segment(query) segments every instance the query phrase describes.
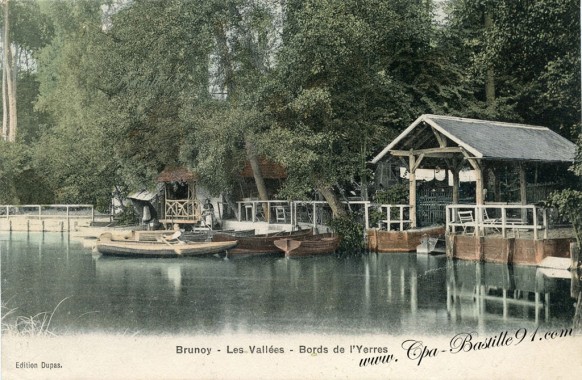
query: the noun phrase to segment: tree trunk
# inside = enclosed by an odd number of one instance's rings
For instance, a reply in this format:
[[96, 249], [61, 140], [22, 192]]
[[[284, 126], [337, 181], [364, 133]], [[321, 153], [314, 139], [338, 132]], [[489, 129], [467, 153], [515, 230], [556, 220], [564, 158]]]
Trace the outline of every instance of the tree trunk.
[[[493, 64], [489, 63], [487, 67], [486, 73], [485, 88], [486, 101], [487, 107], [493, 110], [495, 106], [495, 77], [494, 73]], [[491, 13], [489, 11], [485, 11], [484, 20], [484, 25], [486, 32], [491, 30], [493, 25], [493, 21]]]
[[[8, 116], [7, 97], [7, 93], [6, 74], [4, 54], [2, 56], [2, 102], [3, 109], [2, 132], [2, 139], [7, 142], [8, 132]], [[5, 41], [4, 36], [4, 31], [2, 34], [2, 40]]]
[[332, 210], [333, 216], [335, 218], [343, 217], [347, 215], [346, 211], [341, 203], [339, 199], [333, 190], [330, 186], [318, 186], [317, 189], [322, 195]]
[[[268, 195], [265, 183], [260, 168], [254, 145], [248, 138], [245, 141], [245, 146], [247, 157], [249, 161], [253, 174], [253, 175], [258, 192], [260, 201], [268, 201]], [[270, 212], [269, 207], [267, 202], [263, 203], [263, 208], [265, 215], [265, 219], [268, 221], [270, 218]]]
[[6, 140], [12, 142], [16, 140], [17, 125], [16, 104], [16, 91], [13, 68], [13, 59], [11, 50], [9, 16], [9, 0], [4, 0], [3, 4], [4, 8], [4, 39], [3, 43], [4, 51], [4, 68], [3, 79], [6, 78], [6, 93], [3, 95], [7, 95], [8, 112], [3, 115], [8, 116], [8, 122], [6, 134], [7, 135]]

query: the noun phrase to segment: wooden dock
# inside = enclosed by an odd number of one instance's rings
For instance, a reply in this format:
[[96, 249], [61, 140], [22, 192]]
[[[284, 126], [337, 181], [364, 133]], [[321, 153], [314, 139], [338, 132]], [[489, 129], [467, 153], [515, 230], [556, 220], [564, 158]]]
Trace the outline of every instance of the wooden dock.
[[[17, 231], [40, 232], [61, 232], [76, 231], [82, 228], [89, 226], [101, 217], [96, 214], [93, 205], [52, 204], [54, 205], [0, 205], [0, 231]], [[109, 220], [109, 215], [104, 216]]]
[[432, 226], [434, 227], [419, 228], [404, 230], [393, 230], [389, 231], [385, 230], [371, 229], [367, 230], [368, 250], [375, 252], [411, 252], [416, 251], [417, 247], [420, 243], [423, 236], [436, 237], [444, 235], [445, 231], [444, 226]]
[[549, 229], [547, 238], [535, 238], [532, 231], [523, 231], [518, 234], [504, 237], [499, 233], [488, 234], [483, 236], [477, 235], [468, 235], [460, 233], [447, 233], [446, 237], [447, 245], [447, 256], [451, 258], [494, 263], [509, 264], [538, 265], [547, 257], [570, 258], [570, 245], [575, 239], [570, 228]]

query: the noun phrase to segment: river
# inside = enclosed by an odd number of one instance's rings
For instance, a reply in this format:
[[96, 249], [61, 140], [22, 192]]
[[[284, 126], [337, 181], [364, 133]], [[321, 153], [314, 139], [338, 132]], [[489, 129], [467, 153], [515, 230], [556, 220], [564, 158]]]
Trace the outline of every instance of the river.
[[14, 310], [3, 319], [3, 323], [14, 324], [18, 316], [34, 316], [44, 312], [53, 313], [49, 329], [57, 335], [85, 333], [142, 334], [206, 334], [211, 335], [267, 333], [364, 334], [449, 334], [463, 330], [487, 333], [503, 329], [541, 326], [549, 328], [571, 328], [575, 310], [571, 295], [572, 279], [566, 273], [529, 267], [488, 264], [448, 260], [444, 257], [430, 257], [414, 254], [364, 254], [292, 259], [269, 257], [228, 260], [217, 256], [173, 259], [123, 259], [98, 256], [65, 233], [1, 232], [0, 237], [2, 295], [3, 312]]

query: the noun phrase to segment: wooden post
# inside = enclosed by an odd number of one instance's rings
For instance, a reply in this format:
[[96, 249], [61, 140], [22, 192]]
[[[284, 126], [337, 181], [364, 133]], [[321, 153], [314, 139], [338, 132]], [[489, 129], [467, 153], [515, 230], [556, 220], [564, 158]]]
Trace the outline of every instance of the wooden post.
[[483, 205], [484, 203], [483, 188], [483, 175], [482, 171], [480, 167], [479, 167], [475, 169], [476, 183], [476, 204], [479, 205]]
[[416, 204], [416, 177], [415, 173], [416, 167], [416, 159], [414, 155], [410, 153], [409, 158], [409, 205], [410, 223], [410, 227], [414, 229], [417, 225]]
[[369, 201], [365, 201], [364, 205], [365, 219], [365, 230], [367, 231], [369, 228], [369, 211], [368, 209], [369, 205]]
[[483, 188], [483, 173], [482, 168], [479, 162], [474, 158], [467, 156], [465, 156], [474, 170], [476, 179], [475, 202], [477, 206], [484, 205]]
[[314, 234], [316, 230], [317, 232], [317, 212], [316, 203], [317, 202], [313, 201], [313, 228]]
[[580, 254], [580, 250], [574, 242], [570, 243], [570, 248], [571, 264], [570, 269], [574, 270], [577, 269], [580, 264], [581, 260]]
[[[523, 162], [518, 165], [519, 169], [520, 189], [520, 201], [521, 205], [526, 205], [527, 203], [527, 188], [526, 175], [525, 168]], [[524, 207], [524, 209], [522, 209], [521, 214], [522, 223], [526, 224], [527, 218], [527, 211]]]
[[452, 203], [454, 204], [458, 204], [459, 202], [459, 172], [457, 168], [456, 167], [451, 170], [452, 176], [453, 185], [452, 190]]

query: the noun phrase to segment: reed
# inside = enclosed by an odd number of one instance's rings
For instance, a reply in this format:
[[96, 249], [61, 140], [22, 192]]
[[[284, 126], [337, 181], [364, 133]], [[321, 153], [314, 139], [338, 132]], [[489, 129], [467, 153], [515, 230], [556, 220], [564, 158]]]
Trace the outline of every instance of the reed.
[[20, 336], [57, 336], [50, 328], [53, 317], [59, 307], [68, 297], [66, 297], [58, 303], [52, 311], [53, 312], [42, 312], [32, 316], [18, 316], [12, 321], [8, 323], [9, 316], [14, 315], [18, 308], [9, 309], [6, 305], [2, 304], [1, 329], [3, 334], [10, 334]]

